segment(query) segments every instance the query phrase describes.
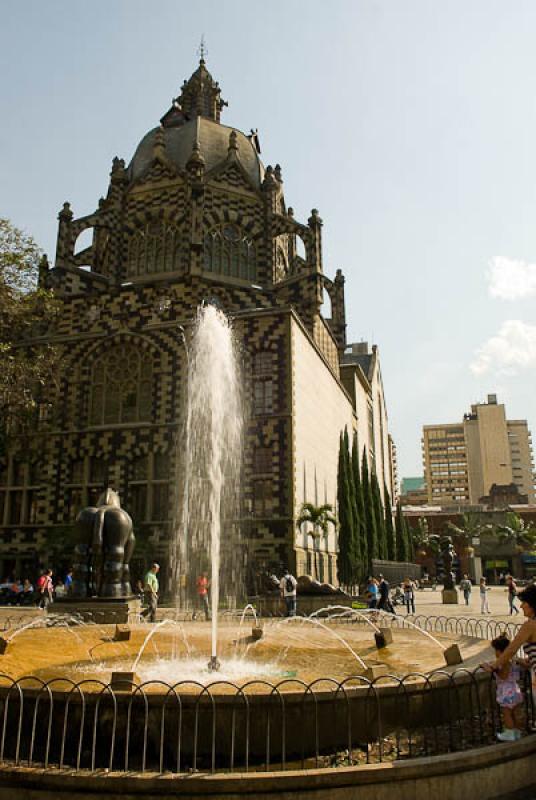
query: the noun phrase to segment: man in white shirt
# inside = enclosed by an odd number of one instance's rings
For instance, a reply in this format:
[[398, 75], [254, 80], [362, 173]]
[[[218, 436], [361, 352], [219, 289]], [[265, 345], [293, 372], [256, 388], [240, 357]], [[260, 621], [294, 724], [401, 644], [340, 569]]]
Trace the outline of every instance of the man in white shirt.
[[297, 580], [287, 569], [280, 582], [280, 592], [285, 602], [287, 614], [288, 617], [296, 616], [297, 598]]

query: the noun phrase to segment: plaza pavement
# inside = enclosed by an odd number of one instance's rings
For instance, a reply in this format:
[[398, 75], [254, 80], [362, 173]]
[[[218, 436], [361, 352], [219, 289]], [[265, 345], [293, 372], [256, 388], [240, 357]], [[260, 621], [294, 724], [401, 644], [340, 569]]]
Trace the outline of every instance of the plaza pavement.
[[[458, 592], [459, 604], [442, 604], [441, 586], [434, 591], [428, 589], [416, 591], [415, 596], [416, 614], [455, 617], [460, 616], [478, 618], [492, 617], [496, 619], [521, 623], [524, 619], [521, 609], [518, 614], [509, 615], [508, 593], [503, 586], [493, 586], [488, 593], [488, 601], [491, 614], [480, 614], [480, 598], [478, 586], [474, 586], [471, 594], [470, 605], [466, 607], [462, 593]], [[404, 606], [396, 606], [395, 610], [400, 614], [405, 614]], [[521, 608], [517, 598], [516, 602], [517, 608]]]
[[[498, 587], [491, 587], [488, 593], [488, 598], [491, 614], [480, 615], [480, 601], [478, 587], [473, 587], [469, 608], [465, 605], [462, 593], [458, 592], [459, 604], [442, 604], [442, 592], [440, 587], [434, 591], [429, 589], [416, 591], [415, 596], [416, 614], [431, 616], [441, 616], [456, 617], [460, 616], [476, 618], [490, 617], [506, 621], [522, 622], [524, 618], [521, 609], [518, 615], [509, 616], [507, 592], [503, 586]], [[45, 612], [32, 606], [20, 608], [5, 606], [0, 606], [0, 625], [5, 618], [16, 619], [21, 616], [27, 619], [40, 616], [45, 616]], [[405, 606], [398, 605], [394, 608], [399, 615], [405, 615]], [[159, 608], [160, 618], [164, 615], [166, 607]], [[519, 599], [515, 602], [519, 608]]]

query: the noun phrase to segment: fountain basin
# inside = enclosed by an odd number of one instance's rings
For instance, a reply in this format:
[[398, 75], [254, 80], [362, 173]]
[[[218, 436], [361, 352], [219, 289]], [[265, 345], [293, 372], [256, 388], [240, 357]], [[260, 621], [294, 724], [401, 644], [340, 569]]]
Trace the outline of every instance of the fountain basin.
[[[422, 731], [456, 723], [491, 709], [495, 701], [488, 672], [470, 671], [489, 656], [486, 642], [458, 636], [468, 667], [457, 671], [443, 668], [443, 648], [452, 644], [455, 637], [439, 636], [440, 646], [410, 630], [393, 630], [393, 643], [377, 652], [372, 629], [359, 625], [333, 625], [368, 667], [385, 663], [390, 674], [368, 681], [352, 654], [326, 631], [298, 621], [287, 623], [269, 623], [264, 626], [264, 637], [252, 645], [248, 627], [234, 623], [221, 626], [221, 673], [210, 673], [207, 667], [210, 651], [210, 624], [200, 623], [163, 627], [147, 642], [148, 625], [132, 625], [130, 640], [114, 641], [115, 626], [84, 625], [79, 628], [28, 629], [15, 638], [0, 662], [0, 725], [4, 724], [3, 757], [23, 759], [73, 765], [78, 761], [101, 768], [173, 770], [223, 768], [237, 765], [286, 763], [366, 745], [397, 730]], [[112, 672], [134, 672], [133, 664], [145, 642], [147, 646], [135, 669], [140, 683], [116, 691], [110, 685]]]

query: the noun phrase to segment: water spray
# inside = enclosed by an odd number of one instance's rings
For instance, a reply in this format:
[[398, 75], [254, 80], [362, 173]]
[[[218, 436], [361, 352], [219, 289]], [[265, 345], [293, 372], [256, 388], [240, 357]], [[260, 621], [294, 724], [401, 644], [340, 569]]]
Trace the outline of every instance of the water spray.
[[207, 666], [209, 671], [212, 672], [219, 671], [221, 666], [221, 665], [216, 655], [212, 655], [210, 659]]

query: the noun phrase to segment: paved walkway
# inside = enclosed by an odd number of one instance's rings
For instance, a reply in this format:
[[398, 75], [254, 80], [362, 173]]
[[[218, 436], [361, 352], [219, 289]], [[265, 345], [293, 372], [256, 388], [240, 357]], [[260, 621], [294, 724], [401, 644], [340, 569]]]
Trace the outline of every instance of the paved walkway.
[[[441, 587], [434, 591], [428, 589], [416, 592], [415, 600], [416, 604], [416, 614], [446, 616], [491, 617], [507, 621], [523, 622], [524, 618], [522, 611], [517, 614], [510, 616], [509, 611], [508, 597], [504, 587], [491, 587], [488, 593], [488, 600], [491, 614], [483, 616], [480, 612], [480, 600], [478, 587], [473, 587], [469, 608], [465, 605], [463, 594], [458, 592], [459, 604], [443, 604]], [[402, 606], [397, 606], [396, 611], [400, 614], [406, 613]], [[515, 603], [519, 608], [519, 599]]]

